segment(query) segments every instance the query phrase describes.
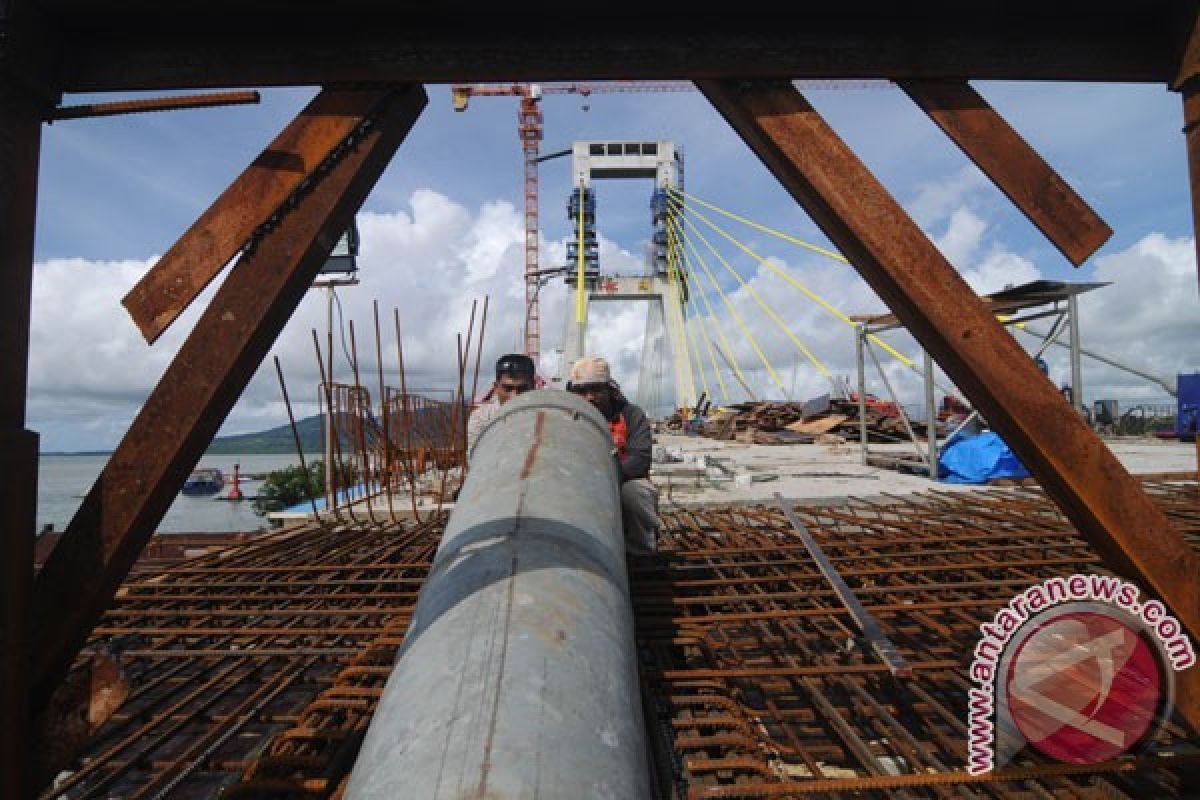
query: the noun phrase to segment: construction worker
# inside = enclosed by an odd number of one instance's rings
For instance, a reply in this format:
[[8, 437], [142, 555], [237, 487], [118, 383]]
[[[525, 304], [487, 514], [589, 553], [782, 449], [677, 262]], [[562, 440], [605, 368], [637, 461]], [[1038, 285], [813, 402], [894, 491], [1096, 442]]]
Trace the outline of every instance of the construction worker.
[[585, 356], [573, 365], [566, 389], [583, 397], [599, 410], [608, 422], [620, 468], [622, 513], [627, 553], [645, 554], [654, 552], [660, 522], [657, 514], [658, 492], [648, 477], [651, 465], [653, 440], [651, 428], [644, 412], [625, 398], [616, 382], [612, 381], [608, 362], [599, 356]]
[[488, 422], [498, 414], [500, 406], [521, 394], [534, 388], [536, 372], [534, 362], [529, 356], [522, 354], [507, 354], [498, 359], [495, 369], [496, 379], [487, 395], [488, 401], [476, 408], [469, 418], [467, 429], [467, 452], [469, 456], [478, 437]]

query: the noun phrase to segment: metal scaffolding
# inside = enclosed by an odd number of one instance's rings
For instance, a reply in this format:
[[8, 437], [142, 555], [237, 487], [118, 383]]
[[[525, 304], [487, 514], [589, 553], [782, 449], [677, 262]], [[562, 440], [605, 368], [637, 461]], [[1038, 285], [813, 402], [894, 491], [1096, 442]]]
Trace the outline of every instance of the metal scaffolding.
[[[924, 437], [919, 437], [873, 349], [871, 341], [881, 333], [902, 328], [902, 324], [894, 314], [857, 317], [856, 340], [860, 441], [864, 464], [923, 471], [936, 481], [938, 474], [939, 442], [936, 390], [952, 391], [937, 385], [934, 362], [927, 350], [922, 350], [922, 369], [924, 416]], [[1081, 415], [1085, 413], [1082, 397], [1081, 358], [1082, 351], [1078, 325], [1078, 295], [1110, 284], [1104, 283], [1073, 283], [1039, 280], [983, 296], [982, 301], [1006, 327], [1023, 329], [1026, 322], [1047, 318], [1053, 318], [1052, 328], [1033, 357], [1037, 361], [1052, 344], [1063, 344], [1058, 341], [1065, 329], [1070, 329], [1070, 342], [1065, 345], [1070, 352], [1071, 394], [1068, 400]], [[866, 412], [867, 376], [865, 356], [869, 356], [877, 377], [883, 382], [890, 401], [897, 409], [915, 453], [915, 458], [870, 450]], [[943, 438], [947, 440], [978, 417], [978, 411], [973, 411]]]

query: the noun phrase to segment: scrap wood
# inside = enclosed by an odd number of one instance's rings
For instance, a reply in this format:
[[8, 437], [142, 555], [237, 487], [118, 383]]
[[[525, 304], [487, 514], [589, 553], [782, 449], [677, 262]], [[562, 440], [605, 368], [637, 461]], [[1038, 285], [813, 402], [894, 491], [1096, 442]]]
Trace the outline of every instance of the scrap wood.
[[849, 416], [841, 414], [833, 414], [825, 417], [815, 417], [810, 420], [801, 420], [785, 426], [787, 430], [800, 433], [817, 434], [823, 434], [837, 427], [848, 420]]

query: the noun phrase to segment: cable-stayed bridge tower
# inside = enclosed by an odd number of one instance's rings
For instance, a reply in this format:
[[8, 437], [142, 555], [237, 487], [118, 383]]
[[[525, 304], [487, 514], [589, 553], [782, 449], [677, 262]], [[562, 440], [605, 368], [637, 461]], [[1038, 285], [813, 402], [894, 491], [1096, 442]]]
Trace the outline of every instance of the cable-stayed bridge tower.
[[[669, 192], [681, 187], [682, 155], [670, 141], [595, 141], [574, 143], [572, 152], [574, 187], [566, 205], [573, 229], [567, 248], [566, 283], [574, 291], [566, 303], [564, 347], [558, 380], [566, 382], [571, 364], [586, 352], [588, 313], [593, 302], [649, 302], [640, 374], [637, 403], [652, 414], [672, 406], [662, 390], [663, 375], [669, 359], [674, 383], [674, 406], [694, 407], [697, 399], [686, 340], [686, 307], [688, 287], [682, 264], [671, 252], [668, 214], [672, 213], [668, 199]], [[596, 197], [593, 184], [598, 179], [652, 178], [655, 183], [650, 205], [653, 228], [652, 247], [644, 275], [601, 275], [596, 228]]]

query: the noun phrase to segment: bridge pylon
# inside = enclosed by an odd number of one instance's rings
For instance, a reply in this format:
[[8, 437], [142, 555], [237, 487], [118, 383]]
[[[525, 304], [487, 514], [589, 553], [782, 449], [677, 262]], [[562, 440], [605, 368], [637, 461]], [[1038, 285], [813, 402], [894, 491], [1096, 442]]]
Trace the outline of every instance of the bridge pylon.
[[[686, 281], [679, 271], [684, 267], [668, 258], [668, 191], [681, 187], [682, 155], [670, 141], [575, 142], [572, 149], [574, 188], [566, 206], [574, 229], [567, 247], [566, 284], [577, 293], [566, 303], [563, 354], [555, 380], [565, 385], [572, 364], [586, 353], [589, 310], [594, 302], [649, 302], [636, 402], [653, 415], [675, 406], [695, 407], [697, 397], [686, 342]], [[650, 177], [655, 183], [650, 205], [654, 236], [644, 275], [601, 275], [596, 230], [596, 199], [592, 183], [598, 179], [625, 179]], [[662, 378], [668, 357], [672, 366], [674, 396], [672, 407], [663, 395]], [[582, 298], [577, 294], [581, 276], [583, 281]]]

